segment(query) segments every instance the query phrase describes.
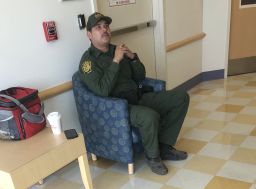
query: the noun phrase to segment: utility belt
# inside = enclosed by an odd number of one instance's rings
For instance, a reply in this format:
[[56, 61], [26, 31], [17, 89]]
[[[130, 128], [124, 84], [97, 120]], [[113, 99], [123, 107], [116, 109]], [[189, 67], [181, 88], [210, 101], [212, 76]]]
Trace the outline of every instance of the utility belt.
[[127, 100], [129, 104], [137, 105], [138, 104], [140, 99], [142, 98], [143, 94], [150, 92], [153, 92], [154, 91], [152, 86], [146, 85], [144, 85], [140, 84], [137, 91], [133, 90], [129, 91], [120, 92], [118, 96], [120, 98], [125, 99]]

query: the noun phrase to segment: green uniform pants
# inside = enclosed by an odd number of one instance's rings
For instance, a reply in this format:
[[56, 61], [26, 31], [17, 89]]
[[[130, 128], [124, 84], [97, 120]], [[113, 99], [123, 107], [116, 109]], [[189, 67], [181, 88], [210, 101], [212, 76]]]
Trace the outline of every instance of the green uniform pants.
[[142, 138], [142, 142], [145, 150], [146, 155], [149, 157], [159, 157], [159, 142], [166, 144], [173, 145], [175, 144], [188, 109], [189, 101], [189, 96], [186, 92], [176, 91], [163, 91], [158, 93], [145, 93], [140, 100], [138, 105], [130, 105], [130, 117], [131, 125], [138, 128]]

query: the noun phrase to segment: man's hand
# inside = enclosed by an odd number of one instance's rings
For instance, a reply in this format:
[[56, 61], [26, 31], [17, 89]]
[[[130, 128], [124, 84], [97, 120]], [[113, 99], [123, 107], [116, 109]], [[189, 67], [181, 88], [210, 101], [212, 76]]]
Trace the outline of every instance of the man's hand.
[[125, 52], [125, 54], [128, 58], [133, 59], [134, 59], [135, 55], [133, 52], [132, 54], [132, 52], [127, 46], [123, 45], [123, 48]]
[[119, 63], [123, 58], [125, 54], [128, 58], [133, 59], [135, 56], [135, 54], [131, 52], [129, 48], [126, 46], [124, 45], [126, 44], [121, 44], [117, 46], [116, 47], [115, 53], [113, 61], [117, 63]]

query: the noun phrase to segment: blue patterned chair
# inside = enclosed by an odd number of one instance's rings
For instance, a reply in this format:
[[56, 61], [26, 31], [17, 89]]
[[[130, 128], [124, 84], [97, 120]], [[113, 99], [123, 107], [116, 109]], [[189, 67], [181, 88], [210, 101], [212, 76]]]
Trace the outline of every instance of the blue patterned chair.
[[[97, 156], [128, 164], [128, 170], [129, 174], [133, 174], [134, 170], [134, 154], [144, 151], [143, 149], [138, 130], [130, 125], [129, 120], [128, 104], [126, 100], [117, 98], [107, 97], [100, 97], [91, 92], [80, 79], [79, 72], [75, 72], [72, 78], [73, 91], [79, 119], [84, 136], [87, 150], [92, 155], [92, 159], [96, 161]], [[165, 82], [160, 80], [150, 79], [148, 78], [141, 83], [153, 86], [155, 91], [160, 91], [165, 90]]]

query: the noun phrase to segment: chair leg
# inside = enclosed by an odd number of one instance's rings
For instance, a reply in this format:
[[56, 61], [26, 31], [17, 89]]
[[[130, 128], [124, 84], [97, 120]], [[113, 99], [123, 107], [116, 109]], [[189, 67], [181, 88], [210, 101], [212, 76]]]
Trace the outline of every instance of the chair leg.
[[97, 156], [95, 154], [91, 153], [92, 160], [95, 161], [97, 160]]
[[134, 164], [132, 163], [130, 164], [128, 164], [128, 174], [131, 174], [129, 175], [134, 174]]
[[44, 184], [44, 180], [43, 179], [39, 181], [38, 180], [39, 185], [43, 185]]

